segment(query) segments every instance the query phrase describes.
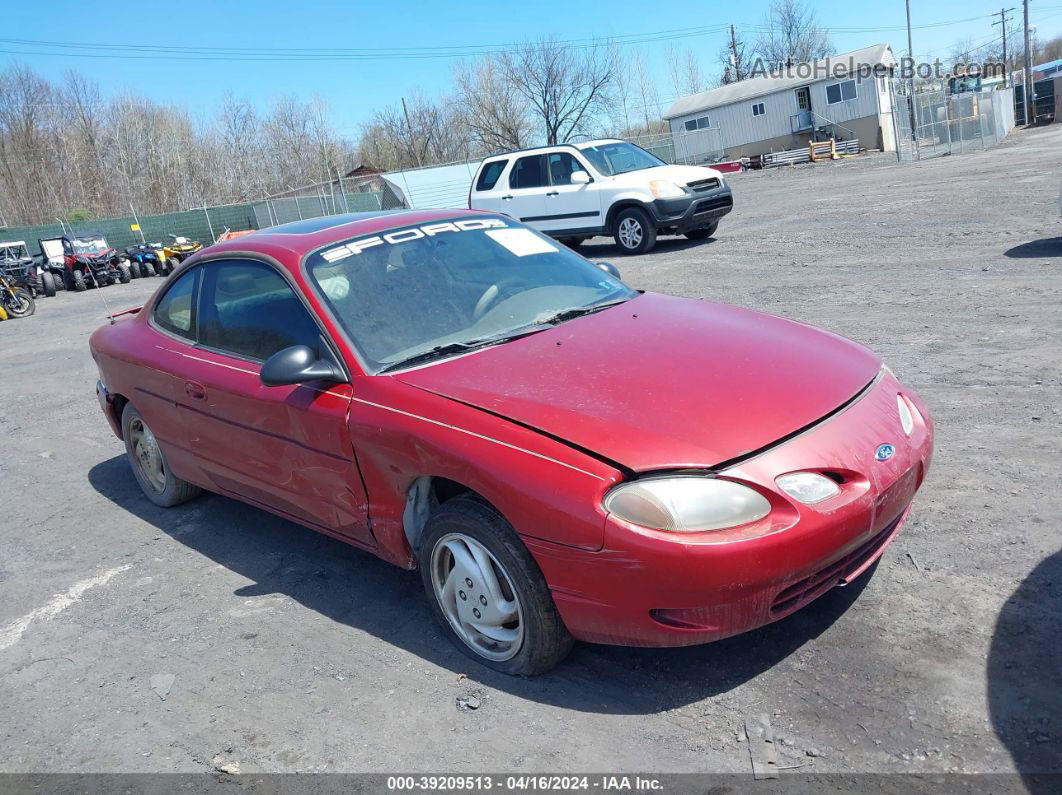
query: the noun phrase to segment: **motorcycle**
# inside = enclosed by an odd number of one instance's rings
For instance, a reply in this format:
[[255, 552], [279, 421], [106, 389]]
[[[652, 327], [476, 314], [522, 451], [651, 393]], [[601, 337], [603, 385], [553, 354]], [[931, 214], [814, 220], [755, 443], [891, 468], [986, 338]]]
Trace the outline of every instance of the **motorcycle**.
[[0, 272], [0, 304], [4, 317], [0, 319], [27, 317], [35, 313], [35, 302], [30, 290], [19, 286], [5, 273]]

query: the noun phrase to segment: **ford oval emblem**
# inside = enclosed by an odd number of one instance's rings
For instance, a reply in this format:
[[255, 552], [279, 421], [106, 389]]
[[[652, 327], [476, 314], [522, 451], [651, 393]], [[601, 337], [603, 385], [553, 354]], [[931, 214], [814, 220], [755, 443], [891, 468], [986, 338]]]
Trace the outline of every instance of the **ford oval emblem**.
[[882, 462], [887, 461], [894, 455], [895, 449], [892, 444], [882, 444], [875, 450], [875, 459]]

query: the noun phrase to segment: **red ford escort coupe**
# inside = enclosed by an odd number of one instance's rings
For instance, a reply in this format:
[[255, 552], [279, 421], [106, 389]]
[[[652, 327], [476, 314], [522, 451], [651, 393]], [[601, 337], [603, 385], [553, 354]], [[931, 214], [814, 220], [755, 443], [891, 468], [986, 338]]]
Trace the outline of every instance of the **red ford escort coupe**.
[[489, 667], [516, 675], [543, 672], [563, 658], [574, 638], [603, 643], [668, 646], [714, 641], [777, 620], [869, 569], [898, 532], [930, 464], [933, 426], [923, 403], [866, 348], [833, 334], [752, 310], [629, 289], [611, 266], [595, 264], [508, 217], [463, 210], [333, 216], [280, 226], [212, 247], [188, 259], [148, 303], [95, 332], [90, 343], [100, 374], [98, 397], [147, 498], [172, 507], [205, 489], [239, 499], [375, 553], [400, 567], [419, 568], [432, 608], [459, 648]]

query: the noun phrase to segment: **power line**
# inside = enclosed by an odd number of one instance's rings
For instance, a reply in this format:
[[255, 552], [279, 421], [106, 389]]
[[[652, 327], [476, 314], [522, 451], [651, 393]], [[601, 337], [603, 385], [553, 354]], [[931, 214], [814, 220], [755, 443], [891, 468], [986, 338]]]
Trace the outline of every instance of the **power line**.
[[[106, 43], [73, 43], [62, 41], [15, 38], [0, 38], [0, 45], [17, 48], [40, 47], [60, 49], [61, 53], [29, 49], [0, 49], [0, 53], [16, 55], [64, 56], [78, 58], [130, 60], [257, 61], [357, 61], [447, 59], [506, 53], [525, 45], [517, 42], [502, 44], [480, 44], [420, 47], [338, 48], [285, 48], [158, 45], [138, 45]], [[573, 49], [588, 49], [608, 44], [631, 45], [700, 37], [725, 32], [730, 25], [717, 25], [667, 29], [643, 33], [614, 34], [598, 37], [557, 40], [557, 44]], [[906, 26], [837, 26], [825, 28], [828, 33], [847, 34], [904, 31]], [[988, 19], [996, 15], [990, 14], [911, 25], [912, 29], [922, 30], [949, 26]], [[771, 28], [768, 24], [737, 24], [743, 32], [766, 32]], [[1052, 10], [1062, 6], [1042, 6], [1040, 10]]]

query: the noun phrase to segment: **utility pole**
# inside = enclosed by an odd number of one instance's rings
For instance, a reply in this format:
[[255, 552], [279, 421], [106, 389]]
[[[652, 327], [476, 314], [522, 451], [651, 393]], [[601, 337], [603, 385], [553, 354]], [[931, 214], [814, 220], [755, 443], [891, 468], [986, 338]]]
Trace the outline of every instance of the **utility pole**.
[[1029, 0], [1023, 0], [1024, 14], [1024, 87], [1023, 91], [1025, 123], [1027, 127], [1033, 124], [1035, 112], [1033, 98], [1032, 60], [1030, 41]]
[[735, 27], [732, 23], [730, 26], [730, 39], [731, 59], [734, 70], [735, 81], [740, 81], [744, 79], [741, 63], [740, 59], [738, 55], [737, 44], [735, 31]]
[[914, 101], [913, 97], [914, 89], [914, 64], [911, 25], [910, 0], [906, 0], [906, 13], [907, 35], [909, 67], [912, 71], [912, 74], [908, 81], [908, 99], [911, 134], [912, 141], [917, 145], [917, 131], [914, 107]]
[[1009, 64], [1007, 56], [1007, 25], [1008, 19], [1007, 14], [1016, 9], [1013, 7], [1008, 9], [1004, 8], [999, 11], [1000, 21], [991, 23], [994, 25], [1001, 25], [1003, 46], [1003, 62], [1004, 66], [1003, 85], [1004, 89], [1008, 87], [1008, 82]]
[[422, 165], [419, 155], [416, 149], [415, 141], [406, 103], [405, 98], [402, 97], [401, 102], [410, 140], [410, 149], [413, 156], [418, 167]]

